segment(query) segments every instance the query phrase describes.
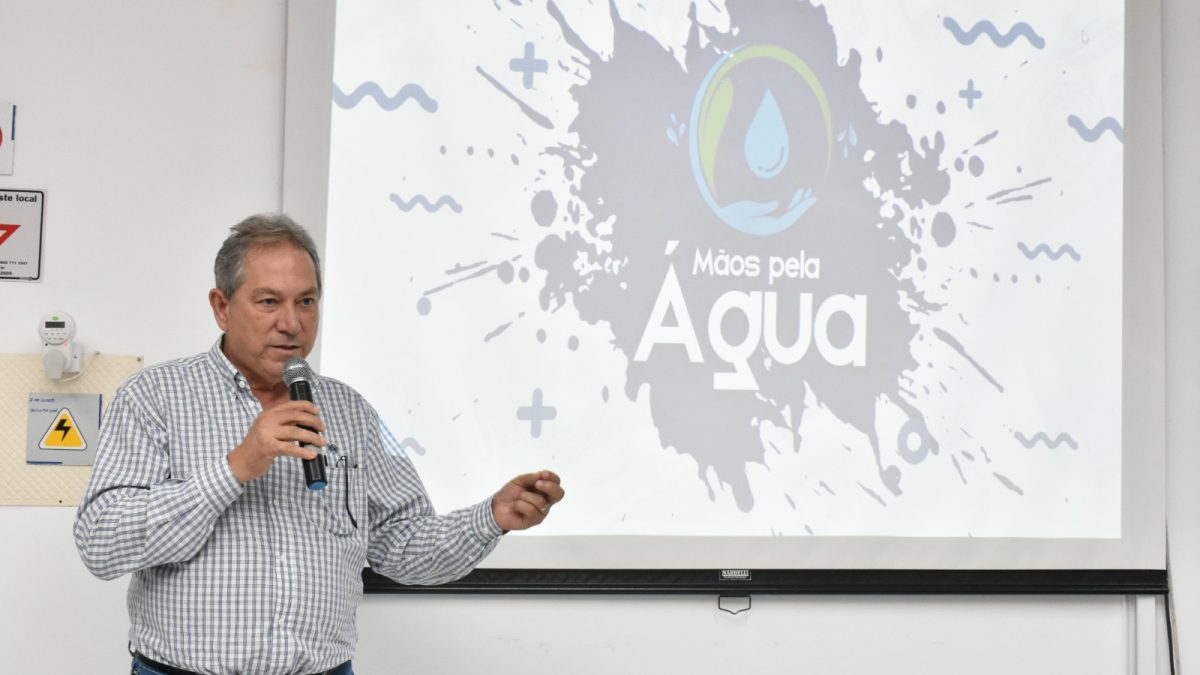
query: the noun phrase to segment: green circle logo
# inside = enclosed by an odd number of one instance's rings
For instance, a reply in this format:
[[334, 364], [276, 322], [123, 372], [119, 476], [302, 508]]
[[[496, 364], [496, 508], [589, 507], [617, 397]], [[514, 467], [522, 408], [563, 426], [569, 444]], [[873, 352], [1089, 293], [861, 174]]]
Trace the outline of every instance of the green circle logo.
[[[795, 171], [786, 170], [802, 158], [809, 167], [818, 162], [822, 179], [828, 170], [833, 148], [832, 119], [826, 94], [813, 70], [796, 54], [774, 45], [752, 45], [731, 51], [714, 64], [699, 87], [690, 117], [689, 146], [694, 179], [707, 205], [722, 221], [739, 231], [755, 235], [772, 235], [790, 228], [818, 200], [813, 185], [800, 183]], [[815, 108], [816, 114], [798, 118], [788, 112], [798, 100]], [[756, 72], [767, 72], [768, 76], [755, 78]], [[733, 167], [734, 159], [740, 155], [741, 164]], [[753, 115], [746, 116], [756, 99]], [[735, 150], [740, 135], [741, 153]]]

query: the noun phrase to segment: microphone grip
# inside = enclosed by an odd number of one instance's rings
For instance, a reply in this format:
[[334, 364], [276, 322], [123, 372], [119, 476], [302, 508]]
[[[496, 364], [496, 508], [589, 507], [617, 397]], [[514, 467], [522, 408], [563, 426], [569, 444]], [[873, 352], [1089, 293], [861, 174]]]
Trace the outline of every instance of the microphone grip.
[[323, 452], [318, 450], [316, 459], [302, 459], [304, 477], [307, 487], [311, 490], [319, 490], [324, 488], [327, 484], [327, 477], [325, 467]]
[[[306, 486], [311, 490], [322, 490], [328, 483], [323, 451], [318, 450], [316, 459], [302, 459], [303, 470]], [[307, 381], [299, 380], [289, 385], [290, 400], [301, 400], [312, 402], [313, 398], [311, 387]], [[300, 425], [304, 429], [316, 433], [315, 429], [306, 426]]]

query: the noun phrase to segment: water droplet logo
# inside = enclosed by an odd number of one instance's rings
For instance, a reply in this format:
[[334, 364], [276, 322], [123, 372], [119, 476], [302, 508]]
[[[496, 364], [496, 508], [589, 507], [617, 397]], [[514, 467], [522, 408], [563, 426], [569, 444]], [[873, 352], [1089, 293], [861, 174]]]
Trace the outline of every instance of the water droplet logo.
[[748, 166], [755, 175], [764, 179], [774, 178], [782, 171], [787, 162], [789, 149], [789, 141], [785, 122], [780, 108], [771, 91], [767, 89], [747, 132], [744, 145], [745, 157]]
[[[793, 225], [818, 201], [813, 187], [828, 174], [833, 145], [831, 113], [825, 91], [809, 66], [792, 52], [774, 45], [753, 45], [734, 50], [722, 57], [707, 73], [694, 100], [689, 127], [689, 148], [694, 178], [705, 202], [722, 221], [740, 232], [762, 236], [780, 233]], [[743, 134], [740, 145], [736, 143], [739, 129]]]

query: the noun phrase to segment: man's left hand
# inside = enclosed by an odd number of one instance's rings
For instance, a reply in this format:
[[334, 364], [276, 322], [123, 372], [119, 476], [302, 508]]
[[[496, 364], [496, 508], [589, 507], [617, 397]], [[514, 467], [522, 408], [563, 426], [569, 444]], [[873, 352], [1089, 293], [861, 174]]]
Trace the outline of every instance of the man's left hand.
[[517, 476], [502, 487], [494, 496], [492, 502], [493, 516], [498, 526], [506, 531], [527, 529], [541, 523], [546, 517], [551, 507], [562, 499], [565, 494], [558, 475], [548, 469], [538, 472]]

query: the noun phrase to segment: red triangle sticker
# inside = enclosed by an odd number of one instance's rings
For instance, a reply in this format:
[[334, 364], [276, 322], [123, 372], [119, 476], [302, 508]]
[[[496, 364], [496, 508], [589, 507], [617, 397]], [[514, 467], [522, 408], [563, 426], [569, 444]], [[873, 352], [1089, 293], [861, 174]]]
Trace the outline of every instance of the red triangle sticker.
[[0, 224], [0, 246], [11, 236], [12, 236], [21, 225], [15, 224]]

